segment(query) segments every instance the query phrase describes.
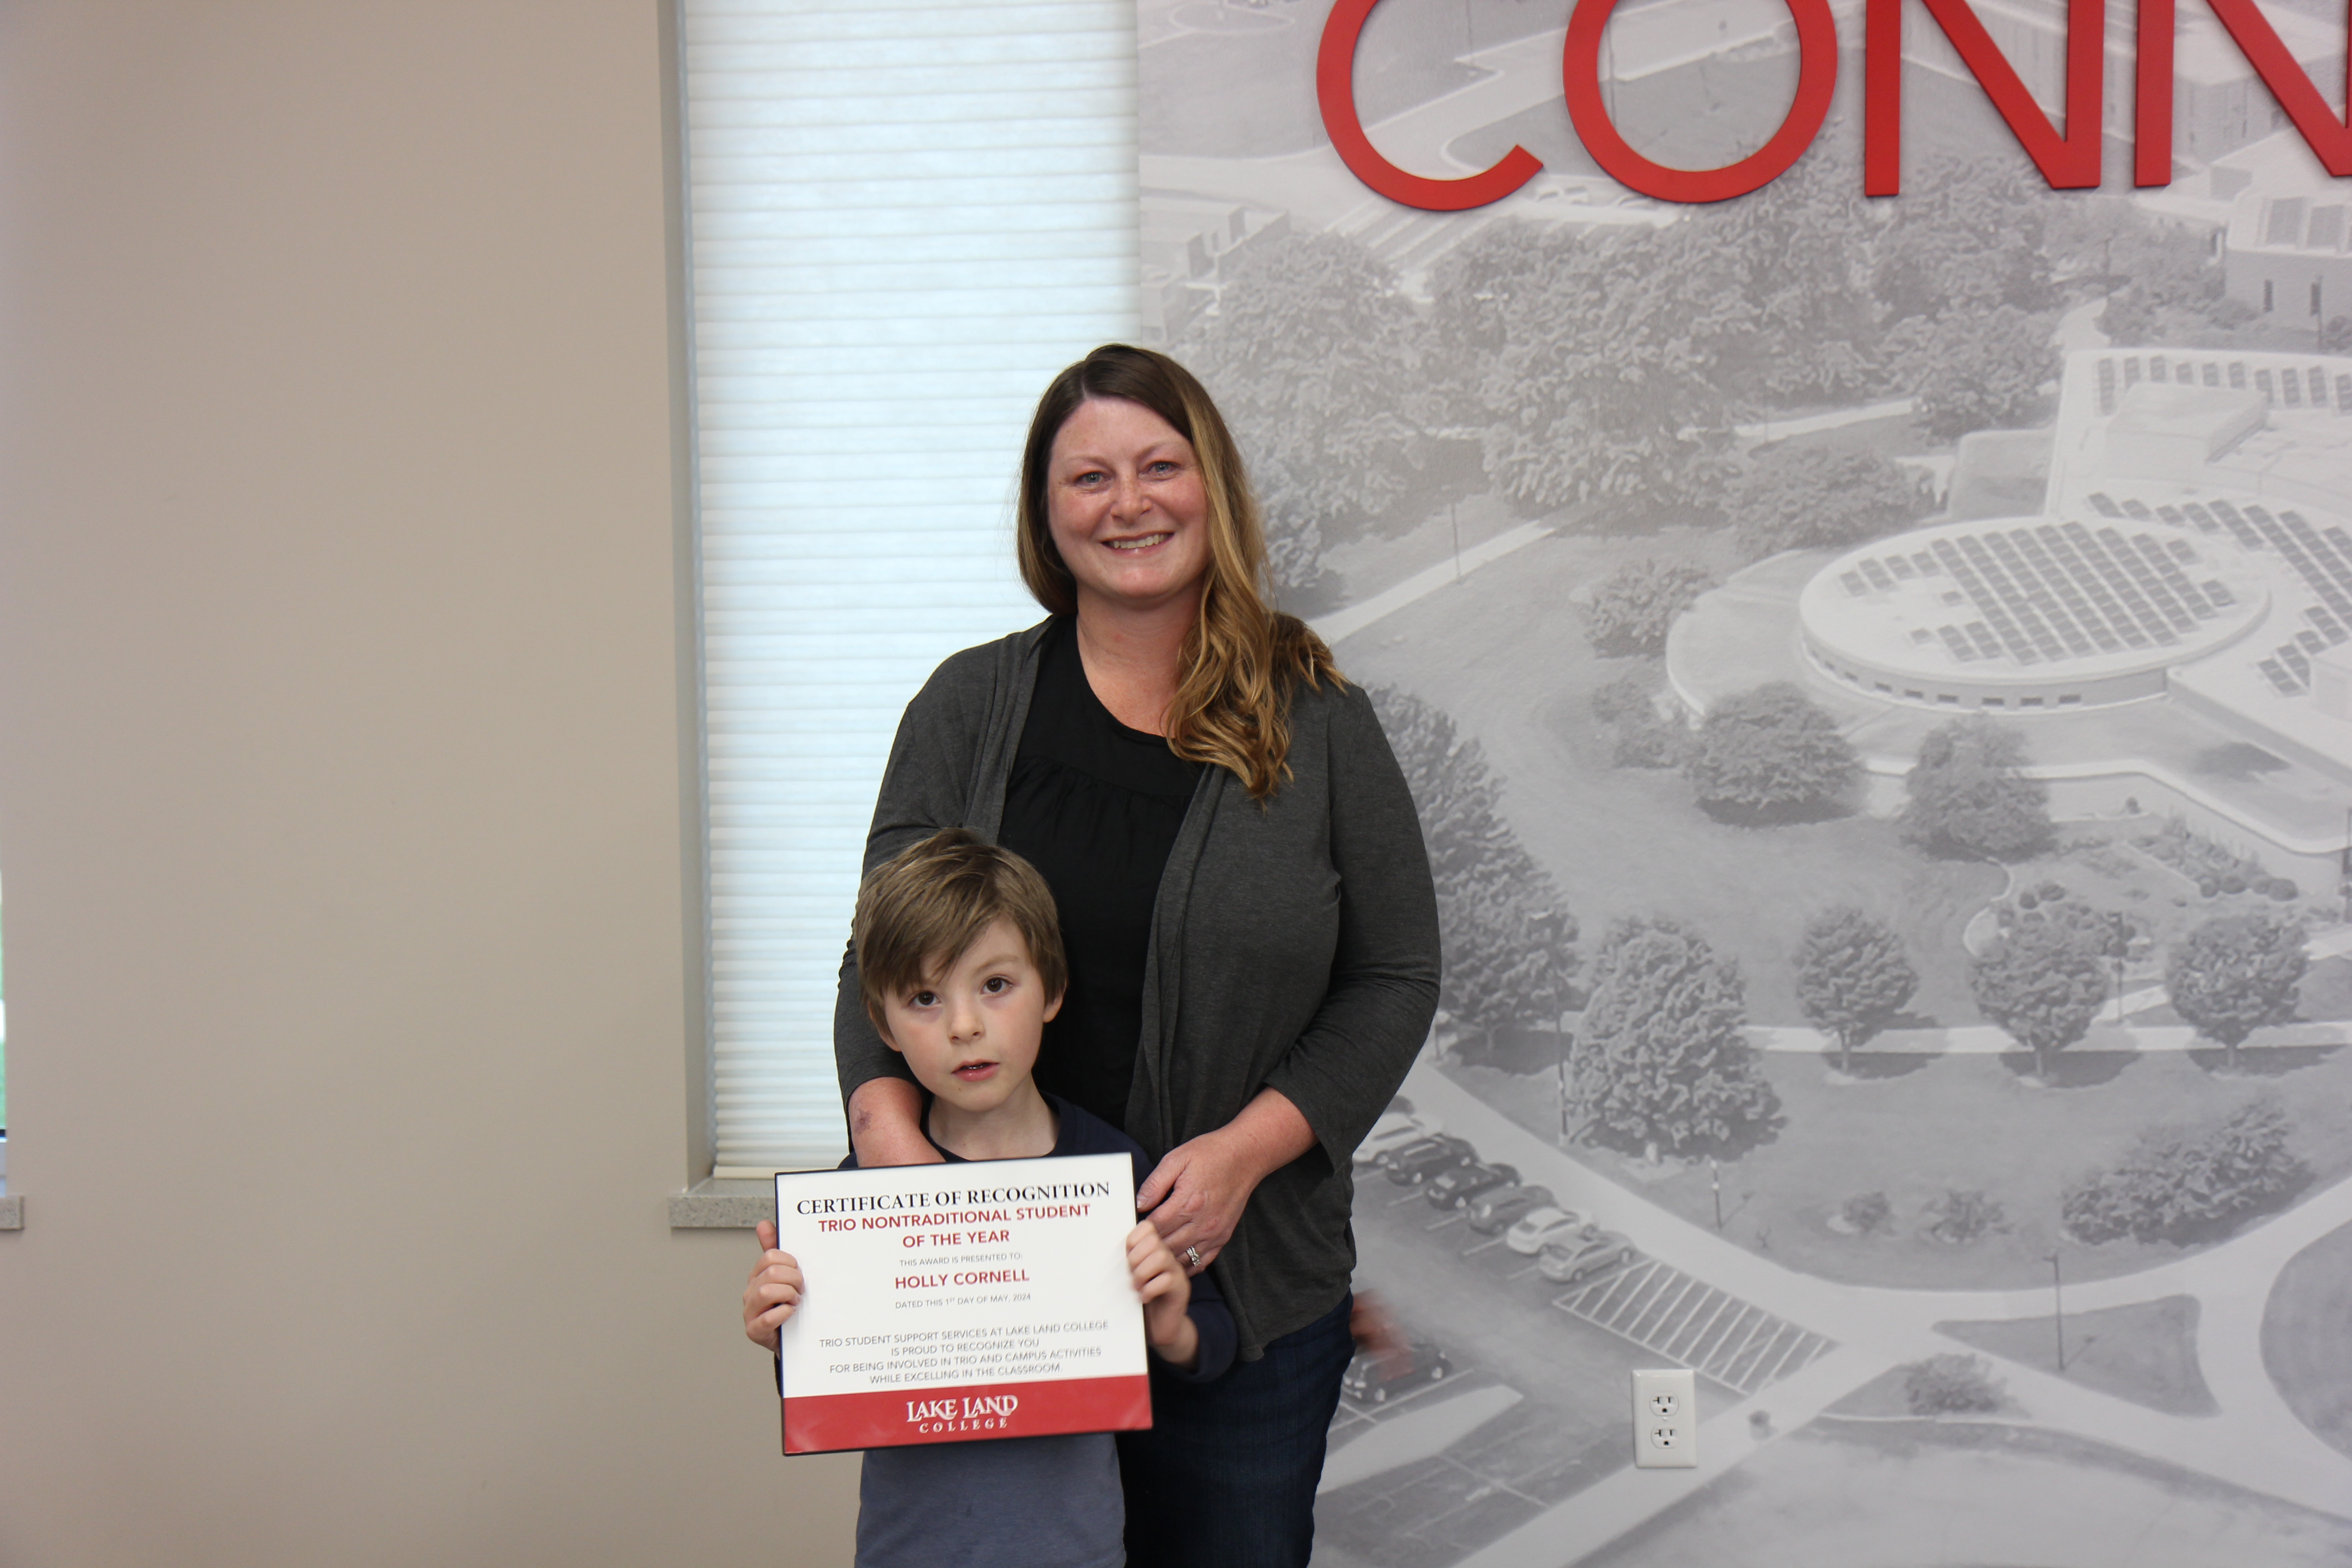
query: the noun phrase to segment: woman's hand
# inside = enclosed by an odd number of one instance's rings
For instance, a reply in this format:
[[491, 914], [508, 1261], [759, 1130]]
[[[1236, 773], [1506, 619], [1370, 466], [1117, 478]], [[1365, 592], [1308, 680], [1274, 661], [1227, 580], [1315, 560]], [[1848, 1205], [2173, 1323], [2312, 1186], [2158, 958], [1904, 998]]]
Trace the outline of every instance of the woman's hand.
[[1137, 1194], [1139, 1211], [1146, 1213], [1168, 1247], [1195, 1273], [1212, 1262], [1230, 1239], [1251, 1194], [1265, 1177], [1313, 1147], [1316, 1139], [1303, 1114], [1278, 1090], [1265, 1089], [1226, 1126], [1175, 1147], [1161, 1160]]
[[853, 1092], [848, 1102], [848, 1117], [852, 1146], [861, 1169], [943, 1162], [943, 1157], [931, 1143], [922, 1129], [923, 1094], [919, 1087], [909, 1080], [887, 1077], [870, 1079]]
[[789, 1254], [777, 1249], [778, 1233], [773, 1223], [763, 1221], [756, 1226], [756, 1234], [762, 1251], [760, 1264], [751, 1273], [743, 1298], [743, 1319], [747, 1338], [772, 1352], [778, 1350], [781, 1327], [796, 1310], [804, 1292], [804, 1279], [795, 1259]]

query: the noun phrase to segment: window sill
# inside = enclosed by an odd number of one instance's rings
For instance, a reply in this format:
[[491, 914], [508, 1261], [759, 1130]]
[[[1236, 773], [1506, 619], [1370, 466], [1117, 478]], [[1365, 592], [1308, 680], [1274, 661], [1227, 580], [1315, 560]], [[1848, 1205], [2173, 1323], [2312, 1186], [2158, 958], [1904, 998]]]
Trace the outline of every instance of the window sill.
[[772, 1180], [725, 1180], [707, 1178], [670, 1196], [668, 1209], [670, 1228], [713, 1228], [749, 1230], [762, 1221], [772, 1222], [775, 1216], [775, 1190]]

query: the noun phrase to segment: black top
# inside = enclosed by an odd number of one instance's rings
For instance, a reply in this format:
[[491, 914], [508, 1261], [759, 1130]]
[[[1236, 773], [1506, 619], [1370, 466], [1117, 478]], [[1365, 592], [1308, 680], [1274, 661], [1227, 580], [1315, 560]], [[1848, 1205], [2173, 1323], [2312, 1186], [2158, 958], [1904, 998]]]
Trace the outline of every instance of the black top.
[[1126, 727], [1111, 715], [1087, 680], [1071, 620], [1056, 617], [1043, 642], [1035, 687], [1007, 786], [999, 842], [1035, 865], [1055, 897], [1071, 980], [1061, 1012], [1046, 1026], [1034, 1076], [1039, 1085], [1123, 1131], [1141, 1032], [1141, 997], [1150, 934], [1160, 877], [1193, 794], [1200, 765], [1175, 756], [1164, 738]]
[[[1254, 1192], [1231, 1241], [1210, 1267], [1239, 1326], [1242, 1359], [1256, 1360], [1268, 1342], [1315, 1321], [1345, 1298], [1356, 1262], [1350, 1230], [1352, 1153], [1386, 1108], [1423, 1044], [1436, 1006], [1441, 968], [1436, 902], [1413, 801], [1363, 689], [1328, 680], [1289, 688], [1289, 781], [1259, 802], [1227, 768], [1205, 767], [1165, 864], [1150, 944], [1133, 1083], [1122, 1130], [1156, 1160], [1181, 1143], [1229, 1124], [1262, 1089], [1277, 1090], [1307, 1118], [1318, 1147], [1269, 1174]], [[1038, 682], [1041, 647], [1053, 623], [1040, 625], [945, 659], [906, 709], [883, 777], [862, 863], [869, 870], [942, 826], [961, 826], [993, 842], [1003, 836], [1006, 792]], [[866, 1017], [854, 949], [844, 952], [835, 1014], [835, 1058], [844, 1100], [870, 1079], [911, 1076]]]

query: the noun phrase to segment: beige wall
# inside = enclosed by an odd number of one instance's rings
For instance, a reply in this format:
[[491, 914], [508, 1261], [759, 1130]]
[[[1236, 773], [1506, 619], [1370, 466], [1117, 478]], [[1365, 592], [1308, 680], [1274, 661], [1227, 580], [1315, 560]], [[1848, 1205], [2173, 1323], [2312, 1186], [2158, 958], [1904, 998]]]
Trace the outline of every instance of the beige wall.
[[687, 880], [660, 0], [20, 1], [0, 13], [0, 859], [6, 888], [12, 1191], [26, 1197], [27, 1229], [0, 1237], [0, 1564], [826, 1563], [847, 1561], [850, 1463], [778, 1459], [764, 1363], [733, 1327], [745, 1238], [667, 1229], [663, 1200], [687, 1174], [693, 890]]

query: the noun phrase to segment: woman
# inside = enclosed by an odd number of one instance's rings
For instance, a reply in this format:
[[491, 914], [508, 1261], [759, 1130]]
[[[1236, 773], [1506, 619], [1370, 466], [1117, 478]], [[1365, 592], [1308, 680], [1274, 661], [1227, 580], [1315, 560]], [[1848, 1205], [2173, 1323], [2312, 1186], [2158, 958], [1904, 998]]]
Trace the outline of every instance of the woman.
[[[1433, 1016], [1440, 965], [1433, 892], [1412, 800], [1366, 697], [1342, 681], [1318, 637], [1265, 603], [1264, 533], [1233, 440], [1202, 387], [1166, 355], [1109, 344], [1059, 374], [1041, 400], [1024, 449], [1018, 514], [1019, 564], [1046, 623], [946, 660], [908, 709], [893, 747], [866, 852], [867, 868], [940, 826], [963, 826], [1030, 858], [1054, 888], [1069, 955], [1072, 988], [1040, 1054], [1037, 1081], [1121, 1127], [1159, 1162], [1137, 1200], [1190, 1269], [1213, 1268], [1240, 1328], [1241, 1363], [1208, 1385], [1155, 1383], [1153, 1430], [1122, 1439], [1132, 1563], [1304, 1565], [1326, 1433], [1349, 1358], [1350, 1153], [1396, 1090]], [[937, 1159], [921, 1128], [921, 1096], [858, 1005], [852, 952], [835, 1016], [836, 1057], [859, 1163], [869, 1166]]]

